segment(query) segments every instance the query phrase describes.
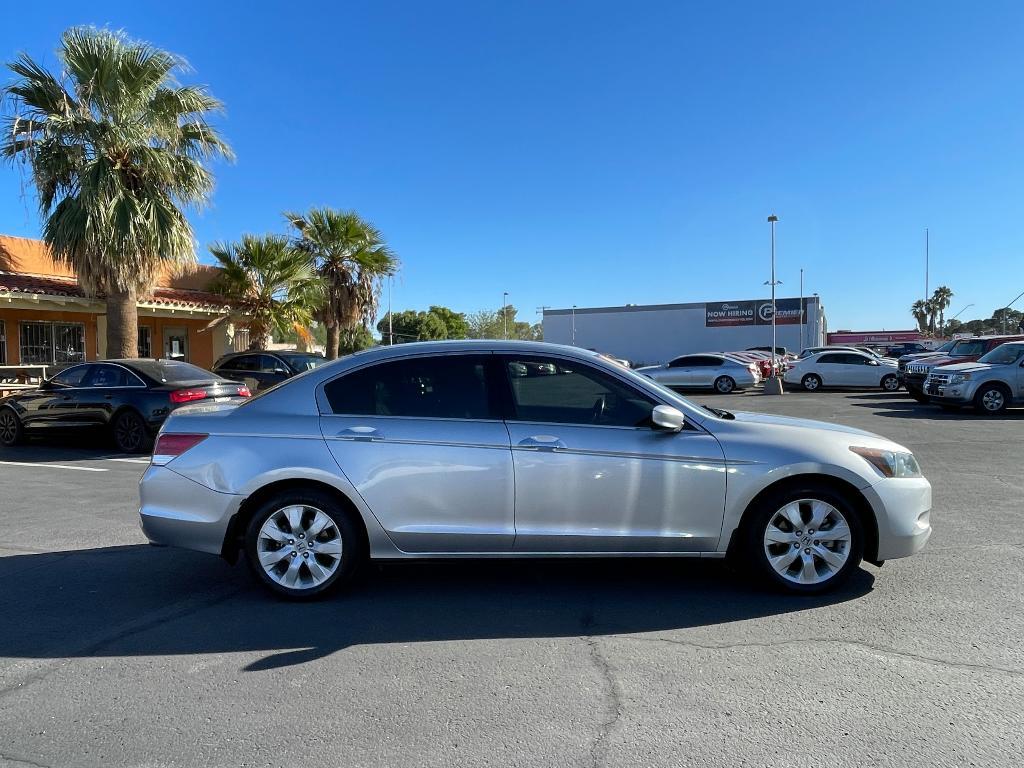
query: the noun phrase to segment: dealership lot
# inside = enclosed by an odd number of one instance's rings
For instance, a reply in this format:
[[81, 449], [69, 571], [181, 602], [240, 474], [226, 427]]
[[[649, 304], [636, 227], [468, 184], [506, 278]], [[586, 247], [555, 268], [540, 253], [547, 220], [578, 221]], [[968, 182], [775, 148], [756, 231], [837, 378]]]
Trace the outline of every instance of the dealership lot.
[[757, 591], [718, 563], [692, 561], [396, 564], [368, 568], [357, 591], [312, 604], [283, 604], [256, 588], [245, 569], [196, 553], [148, 547], [137, 526], [136, 487], [145, 460], [101, 451], [38, 444], [0, 451], [0, 765], [279, 765], [293, 760], [328, 765], [767, 765], [1020, 765], [1024, 719], [1024, 543], [1021, 462], [1024, 409], [988, 419], [917, 405], [903, 393], [831, 392], [777, 397], [696, 395], [697, 402], [845, 423], [889, 436], [914, 450], [934, 487], [933, 538], [921, 556], [863, 569], [841, 593], [805, 599]]

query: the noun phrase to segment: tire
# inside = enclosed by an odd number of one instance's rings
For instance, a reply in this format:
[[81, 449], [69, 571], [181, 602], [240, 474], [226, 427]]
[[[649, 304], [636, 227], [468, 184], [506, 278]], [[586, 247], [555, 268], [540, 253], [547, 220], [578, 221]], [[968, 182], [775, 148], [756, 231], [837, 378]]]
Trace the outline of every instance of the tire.
[[880, 386], [884, 391], [891, 392], [899, 391], [900, 385], [898, 377], [894, 374], [888, 374], [881, 379]]
[[[804, 594], [818, 594], [838, 587], [857, 569], [862, 559], [865, 536], [859, 515], [845, 498], [827, 485], [812, 482], [802, 487], [793, 487], [763, 496], [749, 511], [744, 521], [741, 553], [748, 570], [759, 583], [766, 582], [781, 590]], [[821, 531], [810, 527], [816, 515], [824, 514]], [[798, 517], [800, 527], [796, 527], [792, 517], [794, 510]]]
[[930, 398], [923, 391], [913, 388], [908, 387], [907, 390], [911, 397], [919, 403], [925, 404], [930, 402]]
[[[365, 556], [362, 537], [352, 516], [329, 494], [314, 488], [296, 488], [282, 491], [263, 502], [253, 513], [246, 530], [244, 548], [247, 560], [257, 579], [274, 593], [291, 600], [306, 600], [320, 597], [351, 582]], [[320, 528], [315, 538], [305, 538], [313, 526]]]
[[0, 409], [0, 444], [10, 447], [18, 445], [24, 442], [25, 438], [25, 432], [24, 427], [20, 419], [14, 410], [9, 407], [4, 407]]
[[822, 387], [822, 379], [817, 374], [807, 374], [802, 378], [801, 383], [804, 389], [804, 390], [812, 392], [817, 391]]
[[133, 410], [124, 410], [115, 417], [111, 427], [111, 433], [114, 444], [118, 450], [124, 453], [143, 453], [149, 448], [150, 437], [145, 423], [140, 414]]
[[734, 391], [736, 387], [735, 380], [728, 376], [719, 376], [714, 382], [714, 388], [717, 394], [728, 394]]
[[994, 415], [1005, 411], [1009, 403], [1010, 397], [1005, 388], [998, 384], [993, 383], [982, 386], [976, 394], [974, 400], [974, 409], [978, 412], [985, 415]]

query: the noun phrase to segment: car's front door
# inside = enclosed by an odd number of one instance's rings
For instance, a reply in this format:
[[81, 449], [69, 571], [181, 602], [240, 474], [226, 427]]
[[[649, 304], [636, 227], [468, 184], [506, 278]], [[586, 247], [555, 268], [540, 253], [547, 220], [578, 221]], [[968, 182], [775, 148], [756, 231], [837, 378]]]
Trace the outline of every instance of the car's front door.
[[658, 379], [659, 383], [672, 387], [687, 387], [692, 385], [693, 371], [692, 362], [693, 356], [682, 356], [669, 362], [664, 373]]
[[341, 471], [359, 493], [398, 548], [408, 552], [490, 552], [511, 550], [514, 538], [514, 477], [508, 432], [501, 418], [500, 401], [492, 383], [491, 354], [436, 354], [379, 362], [339, 376], [324, 385], [321, 400], [321, 431]]
[[[500, 356], [512, 406], [508, 424], [515, 470], [516, 552], [696, 552], [714, 550], [720, 541], [727, 475], [722, 448], [713, 436], [692, 426], [677, 434], [654, 429], [650, 417], [655, 401], [623, 379], [575, 360], [552, 357]], [[534, 361], [555, 366], [556, 374], [544, 376], [515, 376], [510, 373]]]
[[74, 426], [76, 422], [76, 411], [78, 407], [78, 397], [84, 381], [90, 374], [92, 364], [84, 364], [70, 367], [55, 375], [38, 389], [18, 398], [19, 403], [25, 410], [22, 419], [26, 426], [36, 427], [55, 426]]

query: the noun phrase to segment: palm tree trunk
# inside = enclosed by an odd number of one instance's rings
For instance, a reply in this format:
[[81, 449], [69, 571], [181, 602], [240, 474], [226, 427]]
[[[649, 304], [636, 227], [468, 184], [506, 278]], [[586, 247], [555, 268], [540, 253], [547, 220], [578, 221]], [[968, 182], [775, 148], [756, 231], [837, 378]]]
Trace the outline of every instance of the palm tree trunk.
[[326, 326], [326, 344], [325, 355], [326, 359], [331, 360], [337, 359], [339, 350], [340, 332], [340, 326], [335, 322]]
[[137, 292], [133, 286], [124, 291], [111, 290], [107, 292], [106, 300], [107, 314], [107, 326], [106, 357], [111, 359], [134, 358], [138, 356], [137, 338], [138, 334]]

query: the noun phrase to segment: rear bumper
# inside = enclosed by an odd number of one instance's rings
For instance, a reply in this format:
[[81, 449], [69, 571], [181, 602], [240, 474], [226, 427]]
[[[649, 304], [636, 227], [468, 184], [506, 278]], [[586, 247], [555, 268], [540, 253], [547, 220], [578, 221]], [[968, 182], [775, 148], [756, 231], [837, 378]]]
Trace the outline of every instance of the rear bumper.
[[185, 548], [221, 555], [228, 524], [243, 500], [242, 496], [217, 492], [178, 474], [166, 466], [149, 466], [140, 482], [140, 524], [145, 535], [152, 543]]
[[930, 515], [932, 504], [932, 490], [929, 482], [923, 478], [908, 479], [894, 478], [882, 480], [864, 491], [874, 509], [878, 530], [878, 560], [887, 560], [910, 556], [920, 551], [926, 544], [931, 534]]

